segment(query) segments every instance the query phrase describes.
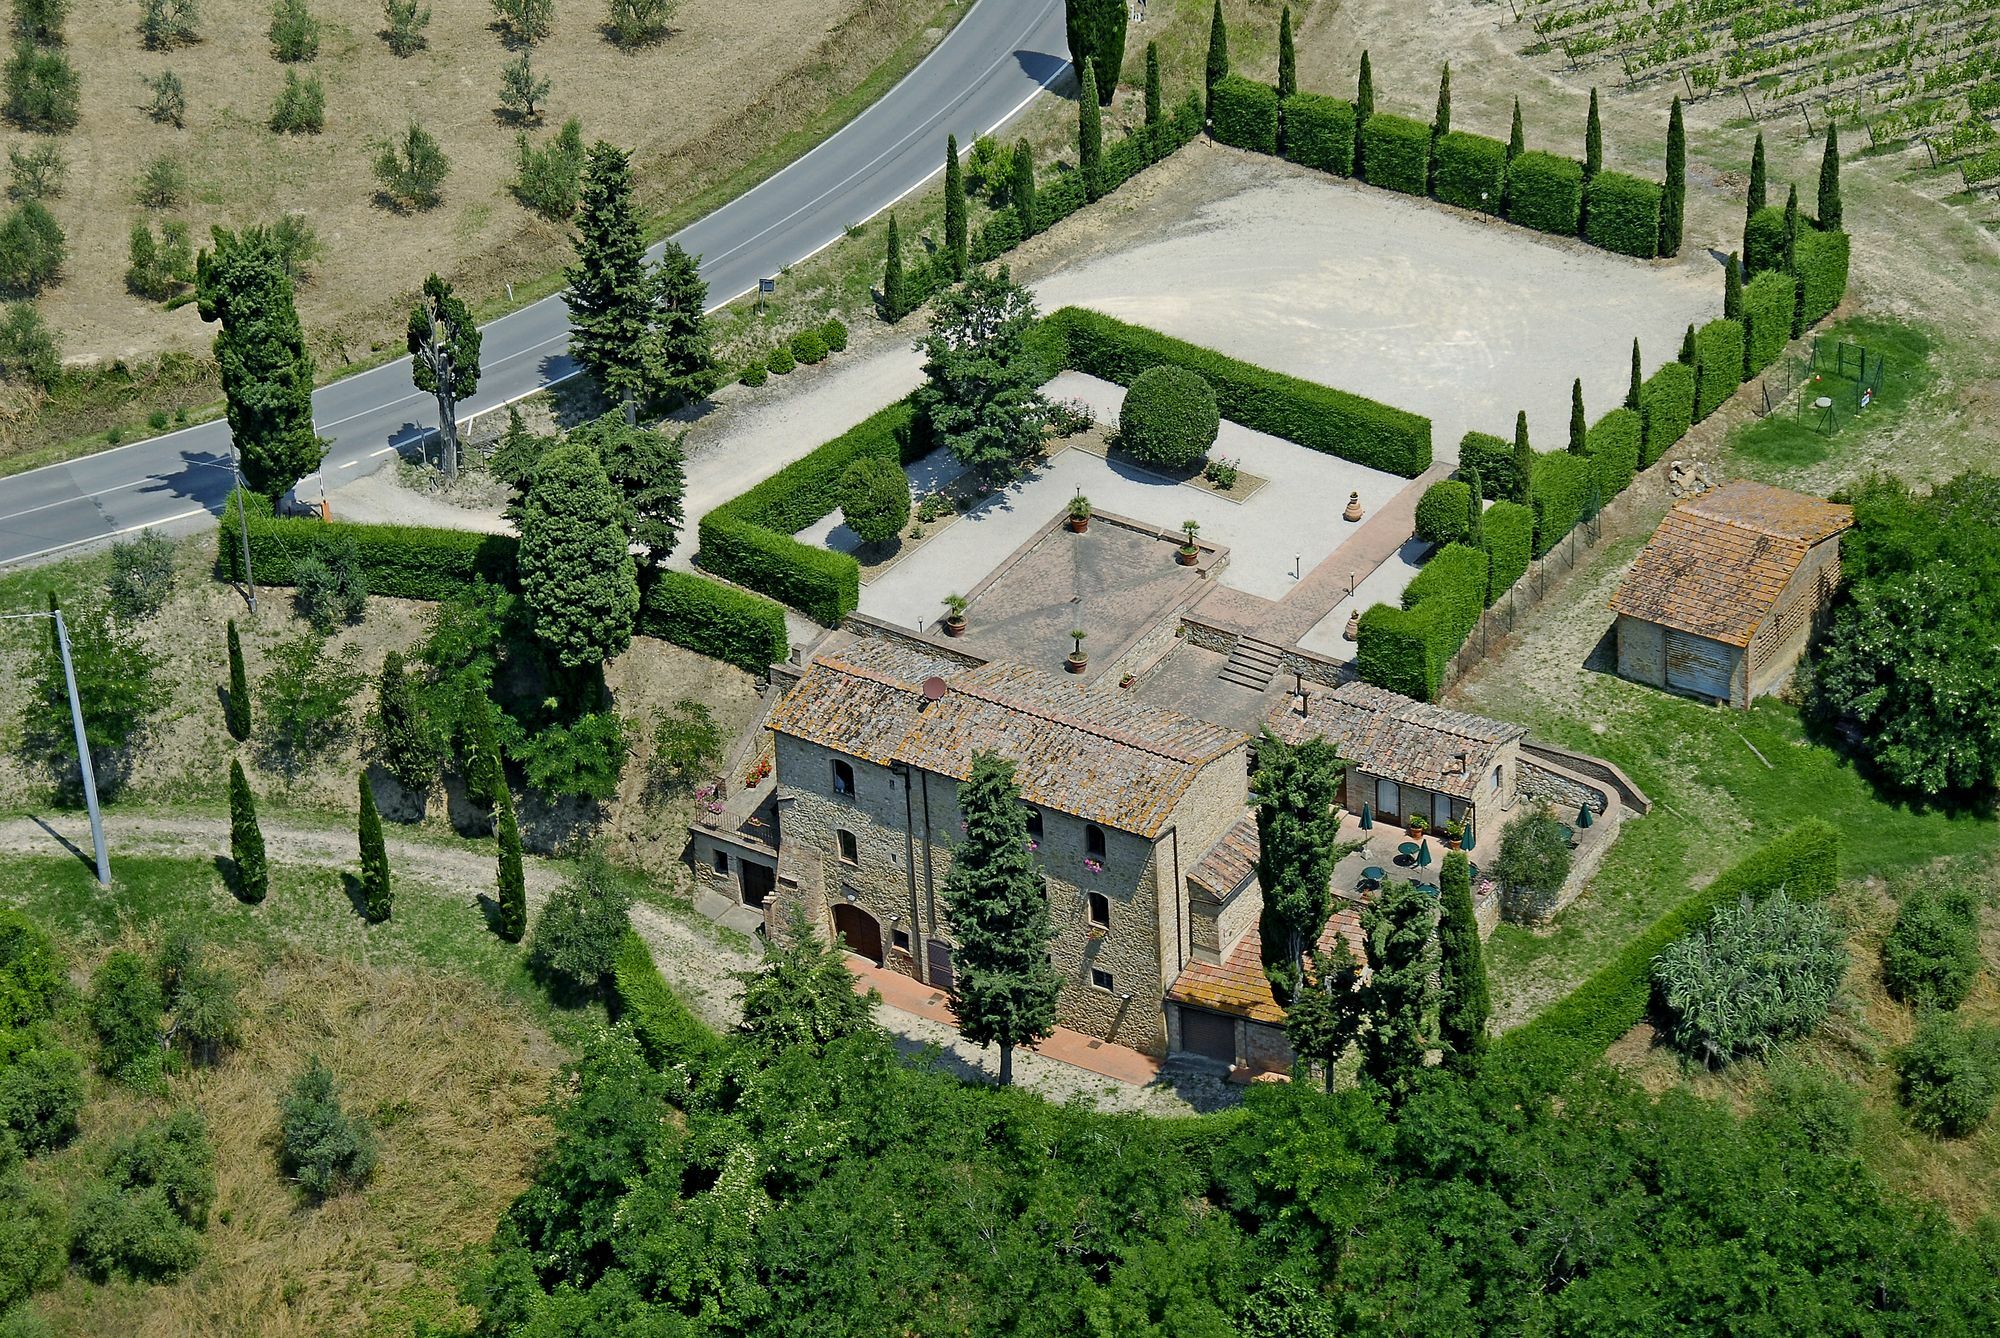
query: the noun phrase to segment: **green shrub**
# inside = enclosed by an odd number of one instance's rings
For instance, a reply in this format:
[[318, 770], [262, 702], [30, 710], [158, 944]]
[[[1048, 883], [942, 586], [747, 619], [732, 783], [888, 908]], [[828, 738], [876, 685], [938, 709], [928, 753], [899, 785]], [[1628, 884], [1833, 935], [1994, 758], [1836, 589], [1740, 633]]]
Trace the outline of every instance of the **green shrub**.
[[1484, 607], [1489, 575], [1486, 551], [1453, 542], [1436, 551], [1405, 590], [1400, 609], [1379, 603], [1362, 613], [1357, 633], [1356, 670], [1365, 681], [1420, 700], [1435, 700], [1445, 669]]
[[1586, 455], [1594, 462], [1601, 500], [1607, 502], [1632, 483], [1639, 464], [1643, 422], [1641, 413], [1620, 407], [1608, 413], [1587, 431], [1585, 449]]
[[1482, 529], [1491, 564], [1489, 583], [1489, 604], [1517, 582], [1525, 572], [1532, 558], [1534, 515], [1532, 507], [1509, 501], [1496, 501], [1484, 511]]
[[296, 613], [316, 630], [329, 635], [341, 624], [358, 624], [365, 613], [369, 585], [351, 535], [334, 535], [327, 542], [302, 556], [294, 565], [291, 573]]
[[1642, 441], [1641, 466], [1650, 466], [1681, 440], [1692, 425], [1695, 384], [1693, 369], [1675, 360], [1664, 365], [1643, 383], [1641, 390]]
[[[296, 70], [287, 69], [284, 84], [274, 101], [268, 121], [269, 128], [277, 134], [318, 134], [324, 127], [325, 101], [324, 84], [317, 75], [300, 76]], [[526, 136], [520, 138], [525, 165], [528, 153]]]
[[1065, 172], [1049, 181], [1038, 184], [1035, 197], [1036, 231], [1040, 232], [1080, 209], [1088, 202], [1081, 176], [1074, 172]]
[[[515, 583], [515, 539], [511, 536], [402, 525], [352, 524], [297, 517], [273, 518], [266, 502], [260, 515], [257, 498], [250, 501], [249, 527], [252, 563], [258, 585], [293, 585], [298, 562], [348, 540], [371, 595], [441, 602], [472, 585], [475, 578], [510, 587]], [[218, 541], [218, 574], [225, 580], [242, 580], [242, 547], [234, 502], [225, 509]]]
[[1661, 188], [1658, 183], [1616, 172], [1602, 171], [1592, 178], [1587, 189], [1588, 202], [1585, 241], [1615, 253], [1650, 259], [1657, 255]]
[[1846, 970], [1847, 956], [1842, 936], [1822, 902], [1795, 902], [1781, 889], [1761, 901], [1719, 908], [1709, 924], [1668, 945], [1654, 962], [1654, 984], [1672, 1019], [1672, 1042], [1684, 1055], [1714, 1067], [1747, 1053], [1765, 1054], [1775, 1042], [1808, 1035], [1825, 1020]]
[[755, 359], [745, 366], [739, 377], [742, 384], [752, 387], [762, 386], [768, 380], [769, 372], [766, 363], [761, 359]]
[[114, 1144], [105, 1182], [119, 1190], [132, 1194], [157, 1189], [179, 1221], [199, 1230], [206, 1227], [216, 1194], [214, 1156], [206, 1123], [194, 1109], [185, 1108], [150, 1122], [133, 1135]]
[[864, 544], [879, 545], [895, 538], [910, 517], [910, 481], [898, 463], [876, 456], [863, 456], [850, 463], [840, 482], [838, 499], [844, 523]]
[[1493, 875], [1503, 886], [1549, 893], [1560, 890], [1572, 867], [1573, 857], [1563, 825], [1545, 802], [1536, 809], [1511, 823], [1505, 828], [1493, 868]]
[[1428, 123], [1378, 111], [1368, 118], [1361, 131], [1363, 177], [1370, 184], [1398, 192], [1420, 196], [1427, 194], [1432, 127]]
[[1759, 374], [1781, 354], [1789, 340], [1796, 299], [1796, 285], [1791, 276], [1779, 271], [1767, 271], [1756, 276], [1744, 288], [1743, 303], [1746, 349], [1745, 378]]
[[0, 220], [0, 290], [17, 295], [34, 295], [56, 282], [68, 258], [65, 235], [59, 223], [40, 201], [29, 198]]
[[602, 858], [590, 857], [581, 862], [565, 885], [548, 899], [536, 919], [529, 949], [529, 965], [556, 991], [572, 997], [593, 997], [611, 976], [628, 926], [631, 896]]
[[664, 570], [651, 573], [634, 630], [640, 634], [658, 638], [758, 674], [788, 657], [789, 641], [782, 606], [768, 599], [691, 573]]
[[1274, 87], [1231, 74], [1217, 81], [1210, 93], [1209, 111], [1213, 136], [1221, 143], [1268, 154], [1278, 152], [1278, 96]]
[[1497, 214], [1501, 212], [1507, 167], [1506, 146], [1502, 141], [1466, 132], [1452, 131], [1438, 138], [1432, 150], [1434, 158], [1434, 196], [1441, 202], [1468, 209]]
[[136, 953], [120, 951], [110, 954], [93, 975], [88, 1008], [90, 1021], [100, 1045], [100, 1065], [105, 1073], [140, 1085], [158, 1077], [162, 1060], [160, 1023], [166, 1006], [153, 971]]
[[1696, 379], [1695, 421], [1703, 421], [1741, 385], [1743, 365], [1744, 329], [1739, 321], [1715, 320], [1701, 327], [1695, 335]]
[[1883, 983], [1893, 997], [1919, 1007], [1951, 1010], [1964, 1003], [1981, 964], [1977, 897], [1961, 886], [1924, 883], [1903, 899], [1897, 918], [1881, 947]]
[[280, 1104], [279, 1162], [282, 1173], [294, 1180], [311, 1200], [322, 1201], [344, 1191], [365, 1185], [372, 1175], [378, 1158], [374, 1131], [363, 1118], [345, 1112], [339, 1099], [337, 1084], [331, 1071], [315, 1056], [293, 1082]]
[[186, 1272], [200, 1259], [200, 1237], [216, 1195], [214, 1158], [205, 1121], [192, 1110], [184, 1109], [152, 1122], [114, 1146], [103, 1182], [87, 1188], [75, 1214], [72, 1252], [83, 1271], [101, 1280], [118, 1273], [139, 1280], [165, 1280]]
[[1912, 1124], [1928, 1133], [1957, 1137], [1973, 1132], [1989, 1118], [2000, 1090], [2000, 1033], [1989, 1027], [1963, 1025], [1947, 1013], [1924, 1018], [1911, 1042], [1896, 1053], [1897, 1094]]
[[1354, 111], [1352, 103], [1345, 100], [1308, 93], [1298, 93], [1284, 100], [1282, 108], [1283, 151], [1285, 158], [1302, 165], [1343, 176], [1351, 175], [1355, 140]]
[[1553, 234], [1573, 236], [1577, 235], [1582, 196], [1582, 165], [1575, 160], [1539, 151], [1529, 151], [1517, 156], [1508, 167], [1506, 217], [1517, 225]]
[[685, 1086], [690, 1088], [709, 1059], [718, 1051], [721, 1038], [695, 1017], [661, 976], [644, 941], [629, 929], [623, 936], [612, 970], [616, 1011], [621, 1021], [627, 1022], [647, 1061], [661, 1071], [679, 1073]]
[[1781, 269], [1783, 264], [1784, 208], [1770, 205], [1759, 210], [1747, 220], [1744, 235], [1744, 250], [1742, 258], [1746, 278], [1774, 269]]
[[793, 334], [788, 341], [789, 348], [800, 364], [815, 365], [825, 360], [829, 353], [823, 338], [817, 329], [806, 329]]
[[0, 1030], [18, 1029], [51, 1016], [64, 992], [66, 979], [62, 962], [46, 932], [19, 910], [0, 906]]
[[[23, 1304], [34, 1291], [56, 1284], [62, 1277], [69, 1250], [69, 1224], [61, 1196], [32, 1182], [23, 1169], [19, 1150], [0, 1139], [0, 1310], [8, 1317], [29, 1313]], [[4, 1332], [4, 1320], [0, 1320], [0, 1332]]]
[[51, 1042], [29, 1047], [0, 1068], [0, 1125], [11, 1132], [22, 1148], [34, 1153], [63, 1146], [75, 1136], [84, 1099], [83, 1062], [77, 1054], [61, 1045]]
[[1850, 241], [1845, 232], [1822, 232], [1810, 227], [1803, 227], [1795, 242], [1795, 264], [1801, 290], [1801, 301], [1804, 324], [1815, 325], [1833, 311], [1844, 297], [1849, 275]]
[[1144, 370], [1164, 363], [1200, 373], [1213, 388], [1222, 418], [1318, 451], [1406, 477], [1417, 477], [1431, 462], [1430, 420], [1351, 394], [1275, 372], [1097, 313], [1071, 306], [1047, 317], [1043, 326], [1060, 339], [1065, 367], [1129, 386]]
[[830, 317], [817, 328], [819, 334], [827, 349], [833, 353], [845, 352], [849, 342], [849, 329], [838, 317]]
[[1534, 557], [1543, 556], [1567, 535], [1585, 514], [1590, 504], [1596, 481], [1596, 472], [1589, 458], [1565, 452], [1538, 453], [1534, 458], [1530, 497], [1535, 519]]
[[787, 375], [796, 369], [796, 359], [789, 345], [781, 342], [772, 352], [767, 359], [767, 366], [770, 373], [777, 375]]
[[107, 595], [111, 607], [124, 618], [147, 617], [158, 611], [172, 592], [174, 580], [174, 548], [171, 542], [159, 534], [149, 531], [112, 548], [112, 572], [107, 581]]
[[1469, 501], [1471, 488], [1467, 483], [1451, 479], [1444, 479], [1434, 483], [1425, 491], [1416, 508], [1414, 530], [1415, 536], [1425, 542], [1436, 545], [1455, 543], [1465, 539], [1470, 529]]
[[5, 68], [6, 116], [21, 129], [49, 134], [74, 129], [80, 117], [80, 78], [62, 50], [40, 46], [25, 40], [16, 43]]
[[1461, 440], [1458, 476], [1463, 477], [1470, 471], [1476, 471], [1481, 481], [1483, 497], [1492, 500], [1516, 496], [1519, 482], [1512, 441], [1481, 432], [1468, 431]]
[[1214, 391], [1200, 374], [1178, 366], [1162, 365], [1149, 368], [1133, 379], [1121, 405], [1119, 419], [1120, 445], [1142, 462], [1175, 471], [1192, 471], [1206, 456], [1218, 434], [1220, 418]]

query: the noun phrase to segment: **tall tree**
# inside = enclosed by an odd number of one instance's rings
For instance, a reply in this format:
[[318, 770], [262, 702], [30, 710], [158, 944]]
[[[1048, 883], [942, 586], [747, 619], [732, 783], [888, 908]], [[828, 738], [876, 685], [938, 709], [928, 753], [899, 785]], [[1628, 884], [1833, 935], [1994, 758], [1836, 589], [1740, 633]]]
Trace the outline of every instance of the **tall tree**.
[[1102, 196], [1102, 131], [1101, 108], [1094, 94], [1096, 89], [1094, 67], [1086, 66], [1083, 79], [1083, 92], [1078, 105], [1078, 165], [1088, 199], [1094, 200]]
[[236, 879], [238, 893], [244, 900], [254, 903], [262, 902], [268, 894], [268, 866], [264, 842], [255, 809], [255, 800], [240, 762], [232, 758], [230, 768], [231, 859]]
[[1483, 481], [1477, 468], [1468, 467], [1465, 471], [1465, 480], [1468, 485], [1468, 518], [1465, 542], [1476, 549], [1485, 547], [1483, 528]]
[[225, 725], [232, 738], [240, 742], [248, 739], [251, 731], [251, 701], [240, 637], [236, 621], [232, 617], [227, 624], [228, 673], [229, 677], [228, 696], [225, 705]]
[[1299, 1060], [1316, 1062], [1320, 1066], [1326, 1091], [1333, 1091], [1335, 1068], [1343, 1054], [1358, 1038], [1365, 1015], [1360, 990], [1360, 967], [1345, 937], [1337, 934], [1330, 950], [1307, 952], [1299, 985], [1286, 1009], [1284, 1025], [1286, 1036]]
[[1746, 220], [1767, 206], [1767, 177], [1766, 154], [1763, 135], [1760, 131], [1755, 140], [1749, 173], [1749, 180], [1746, 197]]
[[664, 563], [677, 544], [684, 522], [682, 501], [685, 487], [684, 458], [685, 432], [669, 435], [645, 426], [626, 424], [620, 415], [613, 413], [574, 429], [568, 436], [569, 444], [588, 446], [597, 453], [607, 476], [625, 498], [631, 537], [644, 551], [648, 567]]
[[1145, 122], [1149, 127], [1158, 125], [1163, 115], [1163, 97], [1157, 46], [1155, 42], [1148, 42], [1146, 52], [1145, 92], [1144, 96]]
[[1826, 231], [1839, 231], [1843, 229], [1843, 214], [1840, 189], [1840, 154], [1836, 122], [1829, 121], [1819, 176], [1816, 214], [1820, 229]]
[[522, 845], [511, 796], [503, 784], [495, 789], [496, 824], [498, 844], [496, 887], [497, 895], [497, 931], [502, 939], [514, 943], [520, 942], [526, 930], [527, 914]]
[[570, 353], [613, 401], [635, 402], [646, 393], [653, 287], [645, 268], [644, 242], [634, 204], [628, 154], [601, 139], [589, 148], [583, 172], [575, 238], [576, 261], [564, 270], [568, 286], [565, 295], [571, 318]]
[[1215, 0], [1212, 17], [1205, 69], [1204, 106], [1212, 112], [1212, 94], [1215, 84], [1229, 73], [1230, 67], [1227, 42], [1227, 30], [1221, 0]]
[[1602, 128], [1597, 88], [1592, 87], [1586, 126], [1584, 178], [1586, 184], [1602, 170], [1603, 160]]
[[420, 795], [428, 792], [442, 761], [442, 742], [415, 679], [407, 672], [402, 654], [392, 650], [386, 655], [377, 686], [377, 706], [373, 729], [374, 750], [385, 770], [405, 789]]
[[1439, 971], [1439, 1031], [1448, 1062], [1459, 1069], [1469, 1069], [1484, 1049], [1491, 1001], [1471, 889], [1470, 864], [1464, 851], [1449, 851], [1440, 870]]
[[887, 232], [887, 247], [882, 288], [882, 299], [885, 316], [893, 323], [909, 313], [908, 278], [904, 268], [898, 223], [895, 216], [890, 215]]
[[412, 377], [416, 388], [435, 396], [439, 417], [440, 459], [446, 479], [456, 479], [459, 461], [459, 438], [455, 404], [476, 391], [479, 380], [482, 335], [465, 303], [441, 277], [433, 272], [424, 282], [421, 296], [411, 309], [407, 332], [407, 347], [412, 359]]
[[1785, 273], [1793, 277], [1794, 298], [1790, 315], [1789, 337], [1797, 338], [1803, 334], [1803, 305], [1799, 292], [1801, 282], [1797, 266], [1797, 243], [1801, 226], [1797, 188], [1795, 183], [1789, 187], [1784, 216], [1782, 255], [1782, 266]]
[[1524, 127], [1519, 97], [1515, 97], [1512, 120], [1507, 150], [1507, 161], [1510, 163], [1525, 151]]
[[1432, 130], [1433, 141], [1451, 131], [1451, 75], [1450, 66], [1448, 62], [1442, 68], [1434, 115]]
[[1036, 207], [1036, 182], [1032, 144], [1024, 137], [1016, 143], [1012, 165], [1011, 202], [1020, 224], [1021, 235], [1024, 239], [1033, 236], [1037, 230]]
[[1686, 140], [1682, 104], [1677, 95], [1671, 105], [1667, 141], [1665, 172], [1660, 209], [1659, 254], [1666, 257], [1677, 256], [1683, 240], [1686, 187]]
[[1330, 879], [1339, 855], [1338, 808], [1344, 769], [1332, 744], [1318, 738], [1291, 745], [1266, 733], [1256, 744], [1258, 766], [1253, 785], [1260, 842], [1259, 875], [1264, 892], [1260, 928], [1265, 971], [1281, 1001], [1289, 1000], [1298, 986], [1305, 953], [1315, 945], [1331, 911]]
[[1569, 452], [1580, 456], [1586, 453], [1587, 441], [1587, 427], [1580, 378], [1573, 380], [1572, 401], [1569, 425]]
[[1000, 1046], [1000, 1083], [1011, 1084], [1013, 1047], [1038, 1041], [1053, 1031], [1060, 982], [1048, 956], [1054, 933], [1042, 877], [1030, 851], [1025, 808], [1021, 802], [1012, 763], [993, 752], [975, 752], [970, 773], [958, 796], [966, 830], [941, 889], [958, 942], [954, 962], [958, 989], [950, 1005], [964, 1035], [976, 1043]]
[[1686, 329], [1681, 347], [1677, 356], [1677, 360], [1684, 365], [1692, 367], [1695, 363], [1695, 327], [1691, 321]]
[[792, 902], [790, 930], [778, 943], [767, 943], [764, 960], [757, 970], [739, 973], [744, 987], [740, 1031], [761, 1055], [774, 1057], [799, 1046], [820, 1054], [833, 1042], [865, 1032], [873, 1025], [874, 992], [858, 993], [841, 948], [813, 935], [797, 902]]
[[1297, 90], [1295, 45], [1290, 8], [1288, 4], [1282, 8], [1279, 35], [1277, 90], [1280, 101], [1295, 94]]
[[1127, 0], [1065, 0], [1066, 40], [1072, 63], [1081, 82], [1087, 64], [1094, 74], [1102, 103], [1110, 103], [1120, 77], [1127, 31]]
[[945, 169], [944, 229], [945, 249], [954, 278], [964, 278], [969, 262], [968, 242], [967, 201], [956, 137], [948, 136]]
[[1635, 336], [1632, 346], [1630, 377], [1624, 408], [1636, 412], [1641, 409], [1643, 386], [1643, 370], [1639, 339]]
[[1739, 321], [1743, 319], [1743, 289], [1742, 264], [1737, 253], [1732, 252], [1725, 262], [1724, 319]]
[[232, 435], [248, 487], [275, 501], [321, 462], [325, 447], [312, 428], [314, 361], [306, 347], [285, 265], [261, 232], [241, 236], [215, 228], [213, 250], [203, 249], [196, 264], [196, 296], [200, 318], [220, 325], [214, 344]]
[[1363, 1076], [1380, 1088], [1392, 1106], [1398, 1106], [1411, 1092], [1425, 1064], [1431, 1040], [1427, 1022], [1434, 1005], [1432, 978], [1436, 967], [1435, 932], [1439, 904], [1432, 894], [1400, 879], [1387, 881], [1376, 899], [1362, 910], [1369, 978], [1363, 994], [1370, 1024], [1360, 1037]]
[[676, 242], [669, 239], [651, 276], [650, 326], [646, 351], [646, 392], [649, 397], [676, 406], [701, 400], [714, 389], [719, 379], [706, 307], [709, 287], [699, 274], [698, 259], [690, 255]]
[[934, 435], [962, 465], [977, 470], [988, 482], [1015, 478], [1040, 449], [1049, 404], [1039, 391], [1044, 369], [1027, 344], [1027, 333], [1038, 317], [1031, 293], [1013, 282], [1005, 265], [992, 273], [977, 271], [963, 284], [940, 293], [933, 306], [928, 335], [917, 344], [926, 355], [926, 383], [915, 392], [916, 404]]
[[1531, 495], [1533, 456], [1525, 411], [1520, 409], [1517, 413], [1514, 438], [1515, 494], [1513, 500], [1524, 505], [1530, 504]]
[[1355, 142], [1353, 152], [1353, 175], [1358, 179], [1363, 177], [1364, 171], [1363, 151], [1365, 142], [1364, 131], [1366, 123], [1374, 111], [1374, 94], [1371, 61], [1369, 51], [1365, 48], [1360, 57], [1355, 106]]
[[587, 446], [565, 443], [546, 452], [536, 467], [523, 507], [517, 560], [523, 598], [533, 615], [536, 633], [562, 666], [573, 669], [599, 664], [629, 646], [639, 598], [624, 498], [610, 481], [596, 453]]
[[363, 909], [365, 917], [370, 923], [380, 923], [390, 918], [392, 907], [390, 873], [381, 822], [367, 775], [363, 770], [358, 781], [359, 807], [358, 831]]

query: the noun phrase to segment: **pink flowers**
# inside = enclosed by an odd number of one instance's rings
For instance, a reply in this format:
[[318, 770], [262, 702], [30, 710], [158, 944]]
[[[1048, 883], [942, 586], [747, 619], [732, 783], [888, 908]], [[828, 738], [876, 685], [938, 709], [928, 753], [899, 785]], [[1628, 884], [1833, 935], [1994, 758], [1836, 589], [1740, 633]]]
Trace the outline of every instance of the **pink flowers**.
[[1084, 868], [1093, 875], [1102, 873], [1104, 866], [1102, 862], [1092, 857], [1086, 857], [1084, 861]]

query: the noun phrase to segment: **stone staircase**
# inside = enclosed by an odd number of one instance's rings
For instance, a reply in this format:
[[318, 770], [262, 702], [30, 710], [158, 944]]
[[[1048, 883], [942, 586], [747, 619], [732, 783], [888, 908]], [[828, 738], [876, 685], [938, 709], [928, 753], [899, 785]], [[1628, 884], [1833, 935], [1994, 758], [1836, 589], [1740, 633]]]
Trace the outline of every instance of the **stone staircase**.
[[1226, 663], [1217, 675], [1220, 680], [1236, 684], [1261, 693], [1282, 669], [1283, 651], [1279, 645], [1247, 636], [1239, 636]]

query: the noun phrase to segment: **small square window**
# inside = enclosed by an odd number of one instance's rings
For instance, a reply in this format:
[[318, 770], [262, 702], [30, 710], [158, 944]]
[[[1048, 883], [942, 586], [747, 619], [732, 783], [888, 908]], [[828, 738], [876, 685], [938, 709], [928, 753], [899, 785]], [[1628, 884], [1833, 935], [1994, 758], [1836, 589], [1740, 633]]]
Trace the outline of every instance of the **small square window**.
[[906, 952], [910, 951], [911, 941], [908, 931], [901, 929], [893, 929], [891, 935], [893, 948]]
[[1112, 973], [1098, 968], [1092, 968], [1090, 974], [1091, 983], [1095, 987], [1110, 992], [1114, 987], [1114, 979]]
[[836, 831], [838, 855], [841, 861], [848, 864], [858, 864], [858, 843], [854, 832], [841, 829]]
[[725, 851], [717, 850], [713, 853], [713, 867], [716, 873], [727, 875], [730, 869], [729, 856]]
[[838, 796], [851, 797], [855, 794], [855, 778], [852, 766], [845, 761], [835, 760], [832, 764], [832, 783], [833, 793]]

